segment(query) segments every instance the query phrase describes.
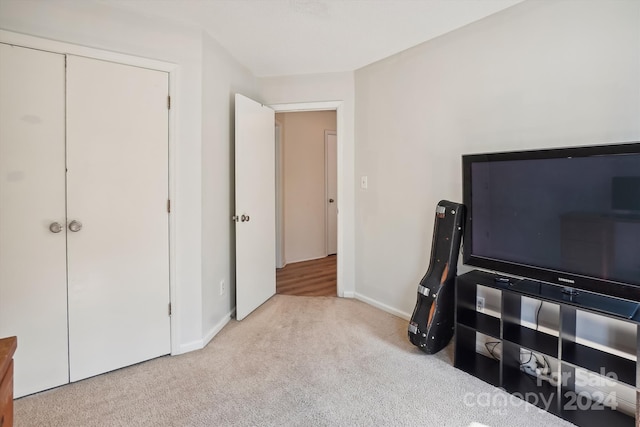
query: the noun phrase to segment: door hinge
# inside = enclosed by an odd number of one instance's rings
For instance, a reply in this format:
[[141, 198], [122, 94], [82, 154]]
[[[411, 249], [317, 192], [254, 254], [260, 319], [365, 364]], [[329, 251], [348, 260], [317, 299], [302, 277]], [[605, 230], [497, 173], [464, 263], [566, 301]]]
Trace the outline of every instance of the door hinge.
[[171, 107], [171, 98], [169, 94], [167, 97], [167, 108], [170, 109]]
[[170, 213], [171, 211], [171, 203], [169, 198], [167, 201], [167, 212]]
[[169, 303], [168, 306], [168, 315], [171, 316], [172, 314], [172, 310], [171, 303]]

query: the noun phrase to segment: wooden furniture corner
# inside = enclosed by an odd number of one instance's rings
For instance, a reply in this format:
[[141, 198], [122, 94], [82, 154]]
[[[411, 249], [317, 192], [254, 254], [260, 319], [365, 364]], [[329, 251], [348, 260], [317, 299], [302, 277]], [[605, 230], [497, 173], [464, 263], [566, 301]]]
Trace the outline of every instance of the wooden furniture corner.
[[0, 427], [13, 427], [13, 356], [17, 347], [17, 338], [14, 337], [0, 339], [0, 423]]

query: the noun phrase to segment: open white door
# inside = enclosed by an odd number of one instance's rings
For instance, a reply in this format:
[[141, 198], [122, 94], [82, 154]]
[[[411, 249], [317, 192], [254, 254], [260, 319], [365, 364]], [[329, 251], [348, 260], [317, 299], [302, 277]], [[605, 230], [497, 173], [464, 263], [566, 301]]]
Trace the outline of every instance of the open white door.
[[338, 218], [337, 183], [337, 137], [335, 131], [325, 131], [325, 151], [326, 195], [325, 205], [326, 207], [326, 247], [327, 255], [333, 255], [337, 253], [337, 226]]
[[275, 146], [274, 142], [275, 128], [275, 115], [273, 110], [237, 93], [235, 99], [235, 197], [236, 245], [236, 318], [241, 320], [274, 295], [276, 290], [275, 273], [275, 250], [276, 242], [275, 223]]

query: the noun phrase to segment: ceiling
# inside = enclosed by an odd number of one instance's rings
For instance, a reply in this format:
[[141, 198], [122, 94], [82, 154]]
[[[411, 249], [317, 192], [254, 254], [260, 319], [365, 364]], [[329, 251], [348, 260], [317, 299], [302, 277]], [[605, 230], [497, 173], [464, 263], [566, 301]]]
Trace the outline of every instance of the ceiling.
[[523, 0], [100, 0], [105, 3], [151, 16], [158, 16], [201, 27], [255, 75], [259, 77], [347, 71], [352, 71], [497, 12], [518, 3]]

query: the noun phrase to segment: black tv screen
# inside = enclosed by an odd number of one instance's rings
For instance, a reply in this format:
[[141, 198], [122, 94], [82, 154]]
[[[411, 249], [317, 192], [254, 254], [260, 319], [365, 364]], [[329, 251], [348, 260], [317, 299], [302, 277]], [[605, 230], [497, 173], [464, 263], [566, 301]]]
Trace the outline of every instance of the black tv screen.
[[467, 211], [463, 256], [464, 264], [579, 289], [640, 301], [640, 142], [586, 147], [463, 155], [463, 196]]

